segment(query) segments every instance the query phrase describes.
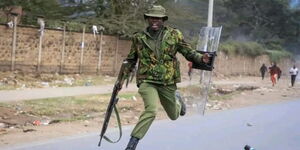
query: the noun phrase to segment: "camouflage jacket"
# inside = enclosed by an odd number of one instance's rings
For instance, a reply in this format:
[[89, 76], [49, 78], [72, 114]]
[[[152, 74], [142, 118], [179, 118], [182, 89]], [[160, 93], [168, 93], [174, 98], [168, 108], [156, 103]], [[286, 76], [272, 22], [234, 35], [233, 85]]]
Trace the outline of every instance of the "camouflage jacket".
[[142, 82], [147, 82], [168, 85], [177, 83], [181, 81], [180, 72], [180, 64], [176, 57], [177, 52], [181, 53], [188, 61], [200, 63], [202, 55], [193, 50], [190, 45], [183, 40], [183, 36], [181, 32], [177, 29], [169, 27], [164, 27], [162, 33], [162, 38], [158, 38], [159, 46], [156, 50], [150, 42], [149, 44], [149, 38], [151, 38], [147, 31], [141, 32], [135, 34], [132, 40], [132, 44], [131, 49], [126, 59], [129, 62], [128, 69], [125, 70], [130, 70], [135, 67], [138, 60], [138, 68], [136, 73], [137, 83], [138, 87]]

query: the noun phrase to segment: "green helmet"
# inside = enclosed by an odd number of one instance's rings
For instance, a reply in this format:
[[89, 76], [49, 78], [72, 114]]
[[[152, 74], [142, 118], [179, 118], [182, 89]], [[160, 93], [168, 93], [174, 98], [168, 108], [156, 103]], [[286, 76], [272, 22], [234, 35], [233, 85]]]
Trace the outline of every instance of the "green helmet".
[[156, 17], [163, 18], [163, 20], [168, 20], [168, 15], [167, 17], [165, 8], [160, 5], [153, 5], [153, 7], [152, 7], [145, 12], [147, 13], [144, 13], [144, 18], [146, 19], [148, 17]]

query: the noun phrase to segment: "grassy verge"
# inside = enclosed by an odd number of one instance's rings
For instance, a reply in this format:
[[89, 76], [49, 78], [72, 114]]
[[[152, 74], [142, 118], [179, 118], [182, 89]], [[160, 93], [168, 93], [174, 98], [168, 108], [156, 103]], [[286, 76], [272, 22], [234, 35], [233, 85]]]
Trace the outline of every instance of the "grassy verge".
[[[14, 120], [20, 120], [16, 123], [23, 125], [27, 123], [31, 123], [35, 120], [45, 120], [59, 122], [66, 122], [80, 120], [86, 120], [94, 118], [103, 118], [110, 98], [111, 94], [103, 94], [99, 95], [89, 95], [81, 96], [63, 97], [42, 99], [21, 101], [14, 102], [0, 103], [0, 122], [2, 117], [6, 122], [13, 121], [9, 124], [16, 124]], [[128, 123], [136, 121], [138, 117], [137, 115], [143, 111], [144, 107], [143, 103], [140, 96], [135, 92], [131, 92], [123, 93], [121, 92], [118, 97], [120, 99], [117, 106], [122, 117], [124, 119], [123, 122]], [[252, 90], [257, 87], [253, 87], [247, 86], [245, 87], [241, 87], [234, 89], [212, 88], [209, 92], [209, 102], [212, 102], [212, 105], [216, 105], [216, 101], [221, 102], [229, 99], [243, 91], [248, 90]], [[187, 105], [192, 109], [194, 103], [195, 98], [198, 99], [201, 95], [201, 89], [200, 85], [194, 85], [187, 87], [183, 88], [179, 88], [184, 99]], [[159, 105], [158, 111], [161, 115], [160, 116], [166, 115], [161, 105]]]
[[[247, 85], [241, 86], [235, 88], [231, 87], [232, 88], [227, 88], [217, 87], [216, 85], [212, 85], [212, 87], [208, 92], [208, 100], [211, 101], [221, 101], [228, 100], [244, 91], [251, 91], [256, 89], [259, 87]], [[179, 88], [179, 89], [183, 95], [184, 96], [190, 96], [197, 97], [202, 96], [203, 93], [200, 92], [204, 90], [203, 89], [200, 85], [191, 85], [183, 88]]]
[[[93, 95], [81, 96], [67, 97], [51, 98], [34, 100], [30, 100], [15, 102], [4, 103], [0, 103], [1, 107], [9, 108], [30, 116], [34, 116], [40, 118], [46, 118], [51, 120], [64, 121], [86, 120], [87, 119], [97, 117], [104, 115], [110, 98], [110, 94], [104, 94], [100, 95]], [[119, 102], [119, 108], [121, 111], [133, 109], [134, 105], [131, 106], [133, 97], [139, 98], [136, 92], [128, 93], [123, 93], [119, 94], [120, 101]]]
[[53, 87], [64, 87], [83, 86], [104, 85], [108, 84], [112, 84], [116, 81], [115, 77], [108, 76], [94, 75], [87, 75], [81, 74], [83, 75], [75, 74], [66, 75], [52, 74], [26, 74], [22, 72], [14, 71], [16, 72], [0, 72], [0, 90], [10, 90], [28, 88], [32, 88]]

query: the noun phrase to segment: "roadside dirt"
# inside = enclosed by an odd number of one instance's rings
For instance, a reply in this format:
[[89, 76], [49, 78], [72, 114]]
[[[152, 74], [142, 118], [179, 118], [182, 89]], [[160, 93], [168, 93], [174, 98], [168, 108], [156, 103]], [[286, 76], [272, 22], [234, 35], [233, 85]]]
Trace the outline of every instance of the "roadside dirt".
[[[218, 111], [222, 111], [230, 109], [240, 108], [249, 106], [276, 103], [300, 98], [300, 86], [298, 82], [295, 87], [289, 87], [289, 77], [284, 77], [272, 88], [269, 78], [262, 80], [258, 77], [233, 77], [235, 78], [215, 79], [214, 78], [213, 87], [217, 92], [212, 94], [211, 99], [208, 104], [206, 113], [212, 113]], [[60, 137], [93, 132], [99, 132], [102, 125], [103, 117], [103, 113], [99, 116], [93, 117], [92, 119], [68, 122], [43, 122], [42, 118], [37, 118], [24, 113], [22, 110], [14, 109], [9, 109], [4, 106], [0, 106], [0, 147], [7, 147], [33, 142], [41, 141]], [[120, 111], [123, 125], [135, 124], [137, 122], [139, 115], [143, 109], [142, 99], [138, 98], [137, 100], [121, 100], [118, 105], [123, 108]], [[166, 119], [167, 117], [161, 107], [157, 119]], [[114, 119], [111, 121], [112, 127], [117, 125]], [[133, 108], [135, 109], [128, 109]]]
[[96, 85], [107, 84], [111, 84], [115, 81], [115, 77], [108, 76], [104, 76], [91, 74], [92, 75], [86, 74], [63, 74], [61, 75], [57, 73], [53, 74], [45, 74], [29, 73], [25, 73], [20, 71], [8, 72], [10, 71], [6, 72], [0, 72], [0, 90], [21, 90], [35, 88], [44, 88], [53, 87], [51, 88], [60, 87], [85, 86]]

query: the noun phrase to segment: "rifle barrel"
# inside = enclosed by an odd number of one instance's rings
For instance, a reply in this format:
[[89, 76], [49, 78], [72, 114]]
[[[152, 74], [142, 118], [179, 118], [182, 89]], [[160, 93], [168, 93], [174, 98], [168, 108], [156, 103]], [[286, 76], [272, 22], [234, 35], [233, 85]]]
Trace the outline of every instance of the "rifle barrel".
[[105, 114], [105, 118], [103, 124], [100, 135], [100, 140], [98, 144], [99, 148], [100, 147], [102, 139], [107, 129], [110, 119], [114, 106], [116, 103], [117, 98], [116, 100], [116, 98], [119, 90], [118, 89], [117, 85], [115, 84], [114, 88], [113, 89], [112, 96], [111, 96], [109, 104]]

